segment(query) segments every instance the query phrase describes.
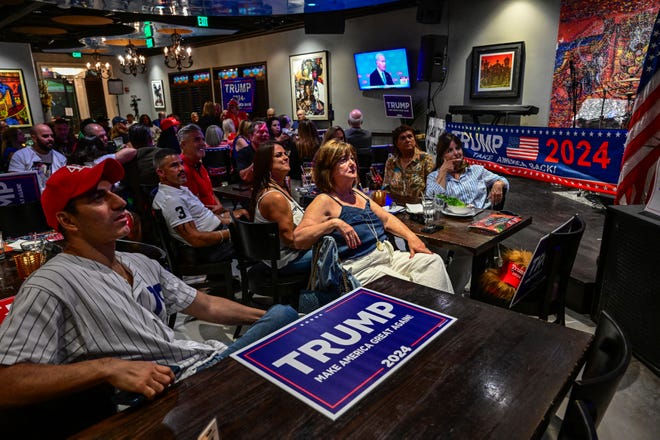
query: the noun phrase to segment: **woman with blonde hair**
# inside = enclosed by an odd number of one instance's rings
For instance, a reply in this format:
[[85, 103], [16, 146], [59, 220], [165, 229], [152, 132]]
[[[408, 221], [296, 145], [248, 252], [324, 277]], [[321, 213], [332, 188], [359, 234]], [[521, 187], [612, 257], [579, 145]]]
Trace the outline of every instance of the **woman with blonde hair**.
[[[358, 180], [358, 170], [355, 150], [350, 144], [337, 140], [330, 140], [319, 149], [315, 157], [313, 172], [314, 181], [320, 193], [306, 209], [302, 220], [294, 232], [294, 244], [297, 249], [310, 249], [323, 235], [331, 235], [336, 241], [343, 267], [354, 275], [363, 285], [387, 274], [433, 288], [454, 293], [442, 257], [431, 252], [426, 246], [404, 223], [375, 203], [371, 203], [370, 198], [354, 188]], [[395, 250], [387, 237], [386, 232], [398, 236], [407, 241], [409, 252]]]

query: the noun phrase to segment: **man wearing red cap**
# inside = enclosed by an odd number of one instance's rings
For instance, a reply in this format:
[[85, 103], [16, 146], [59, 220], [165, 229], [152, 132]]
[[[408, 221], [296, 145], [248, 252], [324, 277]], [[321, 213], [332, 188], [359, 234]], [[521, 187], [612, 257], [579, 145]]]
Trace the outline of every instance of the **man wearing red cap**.
[[227, 104], [228, 109], [224, 111], [222, 115], [222, 119], [231, 119], [233, 122], [235, 127], [238, 128], [241, 121], [248, 119], [248, 114], [244, 111], [239, 111], [239, 107], [238, 102], [234, 97]]
[[[43, 209], [49, 225], [59, 230], [65, 237], [64, 251], [47, 262], [24, 282], [0, 330], [0, 407], [16, 407], [63, 396], [102, 384], [110, 384], [120, 390], [138, 394], [150, 399], [161, 393], [176, 380], [182, 379], [210, 366], [239, 349], [297, 318], [297, 312], [288, 306], [276, 305], [266, 312], [220, 297], [209, 296], [187, 285], [143, 254], [115, 252], [115, 241], [129, 232], [126, 202], [112, 192], [113, 184], [123, 177], [123, 168], [117, 161], [109, 159], [93, 167], [67, 166], [52, 175], [42, 196]], [[182, 312], [207, 321], [232, 325], [249, 323], [254, 325], [239, 340], [228, 347], [218, 341], [178, 340], [167, 324], [169, 314]]]

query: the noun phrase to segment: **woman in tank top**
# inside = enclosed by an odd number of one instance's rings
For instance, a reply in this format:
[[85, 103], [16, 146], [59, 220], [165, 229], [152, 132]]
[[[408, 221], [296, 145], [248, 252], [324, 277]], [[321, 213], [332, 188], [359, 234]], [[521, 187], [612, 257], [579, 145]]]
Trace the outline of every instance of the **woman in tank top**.
[[303, 208], [291, 197], [287, 181], [287, 177], [290, 170], [289, 159], [286, 149], [280, 144], [270, 141], [263, 144], [255, 153], [254, 162], [254, 182], [251, 209], [255, 223], [262, 223], [270, 221], [278, 223], [280, 242], [280, 260], [278, 260], [278, 266], [280, 273], [286, 275], [310, 272], [312, 251], [296, 249], [293, 240], [294, 229], [301, 222], [304, 212]]
[[[297, 248], [309, 248], [324, 235], [331, 234], [336, 240], [342, 265], [354, 275], [362, 285], [381, 277], [386, 274], [444, 291], [454, 293], [441, 256], [432, 253], [418, 237], [405, 224], [354, 188], [358, 181], [358, 168], [356, 162], [356, 152], [350, 144], [339, 140], [330, 140], [319, 149], [316, 155], [312, 175], [317, 188], [323, 193], [316, 197], [306, 209], [302, 220], [294, 232], [294, 242]], [[393, 234], [406, 240], [410, 252], [395, 250], [385, 234]]]

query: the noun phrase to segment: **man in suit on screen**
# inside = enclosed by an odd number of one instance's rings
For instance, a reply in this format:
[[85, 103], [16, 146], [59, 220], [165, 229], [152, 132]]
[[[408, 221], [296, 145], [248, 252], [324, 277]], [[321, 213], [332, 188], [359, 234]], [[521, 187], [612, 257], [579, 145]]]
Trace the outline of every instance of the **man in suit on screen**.
[[395, 85], [391, 76], [386, 70], [386, 61], [385, 57], [382, 53], [378, 53], [375, 58], [376, 64], [376, 68], [370, 75], [370, 86]]

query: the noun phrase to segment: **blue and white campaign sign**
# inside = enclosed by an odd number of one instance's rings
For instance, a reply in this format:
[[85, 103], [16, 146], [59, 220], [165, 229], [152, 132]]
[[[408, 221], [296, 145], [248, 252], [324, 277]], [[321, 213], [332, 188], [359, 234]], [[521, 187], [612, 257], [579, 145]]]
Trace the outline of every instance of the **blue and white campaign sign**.
[[221, 79], [222, 98], [223, 108], [227, 109], [230, 100], [235, 99], [238, 103], [239, 111], [252, 112], [254, 108], [254, 99], [256, 88], [256, 79], [251, 77], [241, 77], [239, 78]]
[[5, 173], [0, 175], [0, 206], [18, 205], [39, 200], [41, 194], [36, 170], [31, 172]]
[[456, 318], [380, 293], [363, 288], [359, 288], [270, 335], [231, 355], [235, 359], [319, 411], [330, 419], [335, 420], [455, 322]]
[[409, 95], [383, 95], [386, 117], [395, 118], [401, 118], [414, 119], [413, 110], [412, 97]]
[[602, 193], [615, 194], [621, 166], [627, 131], [610, 129], [572, 128], [559, 128], [524, 126], [507, 126], [448, 123], [447, 130], [462, 139], [465, 158], [470, 162], [480, 164], [493, 171], [525, 177]]

